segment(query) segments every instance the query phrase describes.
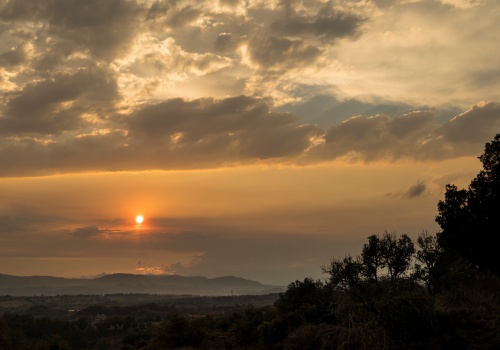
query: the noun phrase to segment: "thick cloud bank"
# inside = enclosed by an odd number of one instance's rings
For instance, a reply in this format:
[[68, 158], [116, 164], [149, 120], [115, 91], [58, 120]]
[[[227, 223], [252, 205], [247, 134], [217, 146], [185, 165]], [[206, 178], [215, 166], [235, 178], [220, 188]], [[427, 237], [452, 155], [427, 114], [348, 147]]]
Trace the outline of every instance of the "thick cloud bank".
[[116, 114], [100, 123], [109, 128], [96, 129], [70, 137], [57, 137], [53, 139], [43, 134], [49, 123], [54, 126], [51, 130], [58, 131], [65, 126], [72, 127], [72, 123], [62, 124], [58, 118], [47, 118], [34, 135], [12, 136], [19, 128], [19, 124], [9, 125], [10, 119], [4, 119], [4, 135], [0, 144], [1, 176], [26, 176], [69, 172], [165, 169], [195, 169], [256, 163], [279, 164], [314, 164], [340, 159], [352, 162], [393, 161], [400, 159], [423, 161], [431, 161], [478, 154], [484, 145], [500, 127], [500, 105], [492, 102], [475, 105], [463, 113], [444, 123], [438, 123], [433, 112], [419, 111], [395, 117], [382, 115], [353, 117], [327, 129], [312, 125], [302, 125], [292, 114], [273, 112], [265, 101], [245, 96], [219, 100], [209, 98], [192, 100], [172, 99], [153, 104], [142, 105], [127, 114]]

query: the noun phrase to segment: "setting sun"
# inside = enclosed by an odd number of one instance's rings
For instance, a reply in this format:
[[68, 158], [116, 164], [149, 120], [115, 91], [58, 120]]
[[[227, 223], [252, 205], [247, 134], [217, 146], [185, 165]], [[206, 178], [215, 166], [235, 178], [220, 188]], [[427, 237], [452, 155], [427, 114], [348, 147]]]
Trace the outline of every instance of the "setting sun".
[[141, 215], [137, 215], [139, 216], [136, 216], [135, 220], [137, 224], [142, 224], [144, 220], [144, 217]]

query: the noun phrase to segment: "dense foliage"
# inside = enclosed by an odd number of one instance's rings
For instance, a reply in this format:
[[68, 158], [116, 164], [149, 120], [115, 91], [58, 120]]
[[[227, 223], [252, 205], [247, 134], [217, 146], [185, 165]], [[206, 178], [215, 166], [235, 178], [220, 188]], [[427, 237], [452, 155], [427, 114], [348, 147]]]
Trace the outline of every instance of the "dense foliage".
[[477, 268], [489, 270], [500, 277], [500, 261], [496, 255], [496, 241], [500, 232], [500, 134], [497, 134], [493, 141], [486, 144], [484, 153], [479, 158], [484, 167], [471, 182], [468, 189], [459, 189], [454, 185], [446, 185], [445, 200], [438, 203], [439, 214], [436, 219], [442, 229], [439, 238], [440, 243], [450, 255], [456, 254], [470, 262]]
[[464, 191], [447, 184], [445, 199], [438, 204], [439, 215], [436, 220], [443, 230], [435, 236], [423, 231], [414, 244], [409, 236], [390, 233], [369, 236], [360, 256], [333, 259], [322, 268], [328, 278], [324, 282], [309, 278], [291, 283], [272, 305], [243, 307], [236, 305], [223, 309], [199, 309], [194, 315], [192, 307], [162, 309], [161, 303], [122, 307], [93, 306], [80, 311], [75, 319], [61, 319], [35, 316], [31, 314], [5, 313], [0, 319], [0, 349], [257, 349], [500, 349], [500, 295], [499, 264], [496, 258], [494, 240], [499, 231], [500, 134], [490, 143], [486, 144], [485, 152], [480, 158], [484, 168]]

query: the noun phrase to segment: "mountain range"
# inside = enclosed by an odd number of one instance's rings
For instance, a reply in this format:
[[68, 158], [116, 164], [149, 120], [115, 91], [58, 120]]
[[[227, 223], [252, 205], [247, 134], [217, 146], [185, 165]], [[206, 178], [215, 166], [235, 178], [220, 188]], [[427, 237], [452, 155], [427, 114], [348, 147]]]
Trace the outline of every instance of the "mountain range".
[[89, 279], [77, 278], [67, 278], [47, 276], [16, 276], [0, 274], [0, 295], [24, 296], [43, 295], [107, 294], [126, 293], [185, 295], [219, 296], [224, 295], [250, 295], [267, 294], [281, 292], [286, 289], [281, 286], [265, 285], [259, 282], [232, 276], [209, 278], [198, 276], [191, 277], [178, 275], [142, 275], [117, 273]]

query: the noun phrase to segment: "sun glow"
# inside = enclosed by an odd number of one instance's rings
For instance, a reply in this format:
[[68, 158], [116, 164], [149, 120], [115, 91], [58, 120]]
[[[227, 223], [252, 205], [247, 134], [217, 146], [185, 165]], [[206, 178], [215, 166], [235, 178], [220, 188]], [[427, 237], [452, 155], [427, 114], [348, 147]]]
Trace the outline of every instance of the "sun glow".
[[135, 219], [136, 223], [138, 224], [142, 224], [144, 220], [144, 217], [141, 215], [137, 215]]

